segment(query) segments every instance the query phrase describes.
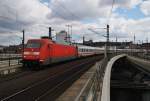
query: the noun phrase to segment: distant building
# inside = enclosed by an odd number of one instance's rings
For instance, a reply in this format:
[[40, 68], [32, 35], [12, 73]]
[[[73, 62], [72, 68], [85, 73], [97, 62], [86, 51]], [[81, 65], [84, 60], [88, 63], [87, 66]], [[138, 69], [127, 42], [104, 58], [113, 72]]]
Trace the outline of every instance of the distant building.
[[143, 43], [141, 47], [144, 49], [146, 49], [150, 50], [150, 43]]
[[0, 46], [0, 53], [2, 53], [4, 48], [4, 46]]
[[70, 35], [68, 35], [66, 31], [60, 31], [60, 32], [56, 34], [56, 42], [59, 43], [63, 44], [67, 44], [67, 45], [71, 43], [70, 39]]
[[[132, 42], [109, 42], [109, 46], [113, 47], [111, 48], [117, 47], [115, 48], [126, 49], [130, 48], [131, 44], [132, 46]], [[93, 42], [92, 40], [86, 41], [84, 39], [83, 44], [85, 45], [97, 47], [104, 47], [106, 44], [106, 42]]]
[[21, 53], [22, 49], [22, 45], [21, 44], [19, 45], [11, 45], [6, 47], [6, 45], [3, 49], [3, 53]]
[[84, 39], [83, 44], [85, 45], [89, 45], [93, 44], [93, 40], [85, 41]]

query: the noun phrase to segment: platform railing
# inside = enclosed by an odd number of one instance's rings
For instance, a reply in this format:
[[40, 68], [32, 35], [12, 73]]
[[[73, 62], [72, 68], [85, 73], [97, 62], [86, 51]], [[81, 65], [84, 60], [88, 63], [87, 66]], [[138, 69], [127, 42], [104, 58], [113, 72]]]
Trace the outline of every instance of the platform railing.
[[15, 65], [16, 65], [20, 64], [21, 58], [22, 60], [22, 55], [20, 54], [0, 54], [0, 67], [10, 66]]
[[96, 63], [95, 68], [95, 70], [93, 74], [88, 80], [77, 97], [76, 97], [75, 101], [100, 101], [102, 92], [102, 87], [104, 74], [106, 65], [107, 65], [108, 60], [109, 59], [105, 58], [101, 61]]

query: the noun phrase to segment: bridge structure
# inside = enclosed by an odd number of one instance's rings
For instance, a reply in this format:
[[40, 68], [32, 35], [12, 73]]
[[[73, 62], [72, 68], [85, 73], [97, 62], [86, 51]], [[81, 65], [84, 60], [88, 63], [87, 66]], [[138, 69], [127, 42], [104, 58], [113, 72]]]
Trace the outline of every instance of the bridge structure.
[[[150, 61], [125, 54], [121, 54], [113, 57], [109, 60], [110, 59], [106, 59], [100, 62], [102, 63], [98, 65], [98, 63], [96, 66], [95, 73], [91, 79], [91, 81], [96, 81], [94, 82], [93, 82], [89, 85], [85, 87], [84, 91], [82, 91], [82, 95], [81, 93], [79, 98], [79, 95], [76, 101], [86, 101], [134, 101], [132, 100], [139, 101], [150, 101]], [[88, 91], [87, 88], [90, 88]]]

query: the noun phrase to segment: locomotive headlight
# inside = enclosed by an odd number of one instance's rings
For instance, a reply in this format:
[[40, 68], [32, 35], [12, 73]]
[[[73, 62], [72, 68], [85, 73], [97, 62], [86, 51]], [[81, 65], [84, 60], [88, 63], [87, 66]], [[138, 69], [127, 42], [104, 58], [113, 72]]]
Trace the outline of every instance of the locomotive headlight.
[[33, 55], [39, 55], [40, 52], [33, 52]]
[[40, 52], [24, 52], [24, 55], [39, 55]]
[[29, 52], [24, 52], [24, 55], [29, 55], [31, 53]]

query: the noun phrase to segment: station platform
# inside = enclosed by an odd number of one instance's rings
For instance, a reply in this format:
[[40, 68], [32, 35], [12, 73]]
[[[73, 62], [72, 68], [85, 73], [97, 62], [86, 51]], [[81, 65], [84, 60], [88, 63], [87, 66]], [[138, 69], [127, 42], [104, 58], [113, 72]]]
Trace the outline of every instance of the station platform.
[[6, 67], [0, 68], [0, 75], [7, 75], [15, 72], [19, 70], [20, 68], [21, 70], [22, 65], [20, 64], [21, 65], [17, 65]]
[[20, 69], [20, 68], [22, 65], [23, 64], [19, 63], [19, 60], [3, 60], [5, 61], [0, 61], [0, 75], [7, 75], [11, 73], [13, 73]]
[[10, 66], [18, 65], [19, 64], [19, 60], [3, 60], [5, 61], [0, 61], [0, 68], [2, 68]]

